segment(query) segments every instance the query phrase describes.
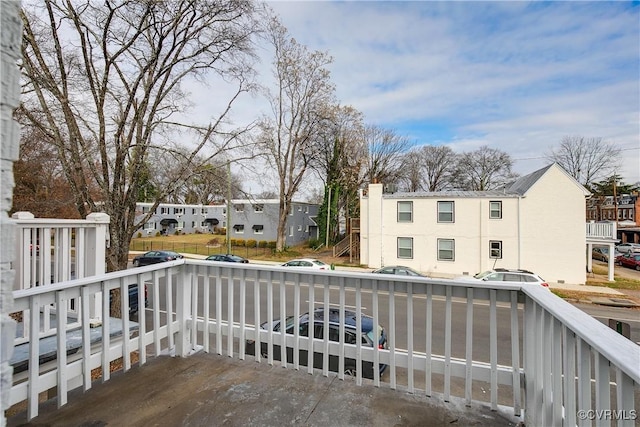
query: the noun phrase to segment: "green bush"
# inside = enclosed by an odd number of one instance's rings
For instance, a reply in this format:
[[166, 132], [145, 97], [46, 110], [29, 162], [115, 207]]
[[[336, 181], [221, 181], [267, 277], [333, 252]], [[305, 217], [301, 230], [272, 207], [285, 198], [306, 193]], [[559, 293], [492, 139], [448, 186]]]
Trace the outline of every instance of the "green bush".
[[257, 241], [254, 239], [248, 239], [246, 242], [246, 247], [252, 248], [257, 247]]
[[159, 231], [157, 231], [155, 235], [156, 237], [160, 237], [161, 236], [161, 232]]
[[236, 246], [242, 247], [246, 247], [245, 246], [246, 243], [244, 239], [237, 239], [236, 244]]
[[140, 232], [137, 233], [137, 238], [141, 238], [142, 237], [142, 233]]
[[262, 248], [267, 248], [268, 246], [268, 242], [266, 241], [259, 241], [258, 244], [259, 247]]
[[308, 247], [312, 249], [316, 249], [320, 247], [324, 243], [319, 239], [315, 239], [309, 239], [307, 243]]
[[276, 247], [276, 243], [278, 242], [274, 241], [268, 241], [267, 243], [267, 247], [271, 249], [275, 249]]

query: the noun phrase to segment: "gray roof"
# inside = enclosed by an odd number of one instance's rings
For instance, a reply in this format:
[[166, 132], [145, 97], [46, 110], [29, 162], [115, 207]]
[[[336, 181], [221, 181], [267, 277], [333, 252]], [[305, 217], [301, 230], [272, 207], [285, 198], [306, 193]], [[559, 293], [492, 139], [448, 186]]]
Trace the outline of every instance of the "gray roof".
[[545, 167], [527, 175], [521, 177], [514, 182], [508, 187], [507, 192], [517, 195], [521, 196], [525, 194], [547, 171], [549, 169], [554, 165], [552, 164]]
[[496, 190], [480, 191], [449, 190], [434, 192], [402, 192], [390, 194], [384, 194], [383, 197], [388, 198], [456, 198], [506, 198], [521, 197], [555, 164], [551, 164], [519, 178], [511, 184], [507, 184], [504, 189]]

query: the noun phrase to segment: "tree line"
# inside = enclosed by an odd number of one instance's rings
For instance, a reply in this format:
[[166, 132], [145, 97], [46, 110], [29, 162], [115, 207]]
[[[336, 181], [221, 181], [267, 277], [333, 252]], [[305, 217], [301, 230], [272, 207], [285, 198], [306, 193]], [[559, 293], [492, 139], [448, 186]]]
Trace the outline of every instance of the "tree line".
[[[290, 204], [308, 179], [319, 179], [323, 187], [318, 197], [322, 207], [318, 218], [322, 237], [332, 242], [339, 238], [338, 219], [358, 216], [358, 190], [369, 182], [380, 182], [397, 191], [488, 190], [500, 188], [517, 178], [510, 155], [486, 145], [468, 153], [456, 153], [446, 145], [420, 145], [391, 129], [365, 122], [361, 113], [352, 106], [342, 105], [336, 96], [329, 69], [333, 60], [328, 52], [309, 50], [292, 36], [266, 4], [242, 0], [138, 2], [133, 0], [77, 3], [60, 0], [45, 0], [23, 6], [22, 104], [15, 115], [23, 127], [20, 159], [15, 165], [14, 210], [29, 210], [38, 216], [86, 217], [90, 212], [103, 211], [112, 217], [106, 267], [110, 271], [126, 268], [130, 241], [161, 202], [207, 204], [230, 198], [275, 196], [281, 202], [276, 250], [283, 250], [286, 234], [285, 223]], [[609, 175], [619, 153], [613, 144], [597, 139], [567, 137], [556, 151], [546, 154], [587, 187]], [[269, 109], [248, 124], [235, 124], [233, 113], [239, 99], [246, 94], [265, 98]], [[274, 182], [273, 191], [254, 196], [245, 192], [242, 168], [255, 169], [255, 165], [267, 165], [259, 171], [262, 180]], [[194, 91], [201, 91], [214, 99], [217, 107], [200, 120], [194, 115], [190, 99]], [[258, 75], [257, 45], [267, 46], [271, 57], [270, 75]], [[142, 201], [156, 203], [147, 216], [136, 216], [136, 203]], [[232, 162], [237, 172], [229, 173]]]

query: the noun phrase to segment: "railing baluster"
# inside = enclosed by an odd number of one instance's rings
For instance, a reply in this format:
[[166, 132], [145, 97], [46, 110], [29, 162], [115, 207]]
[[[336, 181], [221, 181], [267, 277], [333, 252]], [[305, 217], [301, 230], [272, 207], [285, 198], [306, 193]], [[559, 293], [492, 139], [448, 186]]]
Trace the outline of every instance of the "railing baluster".
[[[632, 427], [639, 418], [640, 416], [634, 406], [634, 381], [619, 368], [616, 367], [616, 406], [619, 412], [620, 410], [622, 415], [618, 420], [618, 427]], [[634, 416], [632, 411], [636, 411]]]
[[30, 306], [30, 328], [29, 335], [30, 339], [29, 354], [29, 367], [28, 378], [29, 382], [28, 389], [28, 402], [27, 417], [29, 421], [38, 416], [38, 407], [39, 399], [38, 399], [40, 383], [39, 368], [39, 354], [40, 342], [39, 338], [40, 318], [40, 297], [37, 295], [31, 297]]
[[497, 392], [498, 385], [497, 370], [497, 317], [496, 294], [496, 290], [492, 288], [489, 292], [490, 296], [490, 352], [491, 374], [491, 406], [492, 410], [498, 410], [497, 399], [498, 399]]
[[[328, 277], [323, 275], [323, 308], [324, 312], [323, 321], [323, 364], [322, 368], [323, 372], [323, 376], [327, 377], [329, 372], [329, 335], [330, 331], [329, 326], [330, 307], [329, 290]], [[315, 358], [311, 357], [312, 361]], [[313, 364], [311, 361], [309, 364]]]
[[355, 283], [356, 325], [356, 382], [358, 386], [362, 385], [362, 317], [361, 319], [362, 311], [362, 288], [361, 279], [357, 278]]
[[255, 340], [254, 353], [254, 360], [257, 362], [261, 362], [261, 334], [260, 336], [261, 323], [260, 310], [261, 312], [260, 300], [260, 282], [259, 271], [255, 269], [254, 274], [254, 322], [255, 334], [254, 342]]
[[472, 358], [473, 352], [473, 305], [474, 299], [473, 292], [473, 288], [467, 288], [466, 335], [466, 345], [465, 347], [466, 351], [465, 355], [466, 359], [465, 382], [465, 401], [467, 406], [471, 406], [472, 396], [473, 370]]
[[[578, 378], [578, 410], [587, 413], [592, 409], [591, 398], [591, 351], [588, 344], [582, 339], [578, 338]], [[592, 423], [585, 418], [581, 416], [578, 421], [578, 426], [586, 426]]]
[[542, 405], [541, 409], [544, 417], [544, 425], [552, 425], [553, 419], [553, 403], [552, 399], [553, 387], [552, 371], [553, 349], [553, 317], [545, 310], [543, 313], [543, 321], [544, 329], [542, 350], [543, 348], [543, 359], [542, 363], [543, 369], [543, 379], [542, 383], [543, 395]]
[[227, 295], [228, 299], [227, 312], [228, 316], [227, 317], [227, 354], [229, 357], [233, 357], [234, 351], [233, 345], [234, 333], [233, 329], [234, 325], [234, 293], [235, 281], [233, 277], [232, 270], [231, 268], [224, 268], [227, 274]]
[[301, 275], [297, 275], [294, 284], [294, 331], [293, 363], [295, 371], [300, 369], [300, 344], [299, 340], [300, 336], [300, 308], [301, 302], [300, 300], [301, 296], [300, 283]]
[[552, 363], [552, 390], [553, 404], [552, 408], [553, 424], [558, 425], [562, 423], [562, 419], [563, 403], [562, 399], [563, 395], [562, 386], [562, 363], [563, 359], [562, 336], [561, 324], [555, 318], [552, 321], [553, 330]]
[[[388, 284], [389, 291], [388, 292], [389, 327], [390, 331], [387, 336], [390, 341], [389, 346], [389, 352], [390, 360], [388, 368], [390, 371], [390, 388], [395, 390], [397, 387], [395, 351], [396, 334], [395, 315], [395, 289], [393, 281], [389, 281]], [[378, 346], [378, 342], [374, 343], [374, 346]]]
[[425, 360], [425, 394], [430, 397], [432, 394], [432, 356], [433, 316], [432, 312], [433, 286], [428, 283], [427, 288], [425, 330], [426, 335]]
[[443, 393], [445, 402], [450, 402], [451, 382], [451, 352], [452, 330], [452, 290], [451, 286], [446, 286], [445, 311], [445, 350], [444, 373], [444, 389]]
[[[597, 352], [595, 354], [595, 405], [596, 413], [604, 413], [604, 410], [607, 410], [611, 408], [610, 396], [611, 390], [610, 392], [609, 362], [603, 357], [601, 353]], [[596, 417], [596, 426], [600, 427], [601, 426], [609, 425], [610, 421], [603, 416], [599, 417]]]
[[139, 274], [137, 279], [138, 293], [137, 291], [138, 305], [138, 328], [139, 366], [146, 364], [147, 356], [145, 341], [146, 331], [147, 333], [146, 325], [145, 292], [146, 285], [144, 282], [143, 276]]
[[128, 371], [131, 367], [129, 346], [129, 302], [128, 283], [125, 278], [121, 278], [120, 281], [121, 305], [121, 316], [122, 338], [122, 350], [123, 368], [124, 372]]
[[154, 351], [154, 355], [157, 357], [161, 352], [160, 327], [161, 327], [160, 318], [160, 306], [159, 283], [159, 278], [158, 271], [154, 271], [152, 275], [152, 288], [153, 300], [152, 304], [153, 322]]
[[273, 343], [273, 324], [274, 320], [273, 313], [273, 287], [272, 272], [268, 270], [267, 281], [267, 317], [268, 327], [267, 344], [268, 364], [273, 365], [274, 358], [273, 357], [274, 348]]
[[520, 372], [520, 341], [518, 315], [518, 295], [517, 291], [510, 291], [511, 305], [511, 311], [510, 315], [511, 323], [512, 369], [512, 379], [513, 383], [512, 388], [513, 394], [514, 416], [521, 416], [521, 395]]
[[[203, 329], [203, 346], [206, 353], [210, 353], [210, 304], [211, 288], [210, 290], [211, 283], [210, 279], [209, 268], [205, 267], [203, 271], [203, 316], [204, 320]], [[241, 353], [242, 358], [244, 359], [244, 350]]]
[[82, 367], [83, 389], [85, 392], [89, 390], [92, 382], [90, 361], [91, 351], [90, 328], [90, 318], [89, 313], [90, 297], [88, 287], [84, 286], [81, 288], [82, 314]]
[[376, 325], [380, 324], [379, 314], [378, 299], [378, 282], [376, 279], [372, 284], [372, 304], [374, 332], [373, 362], [374, 385], [380, 388], [380, 375], [379, 373], [380, 357], [379, 351], [377, 343], [379, 342], [380, 338], [380, 333]]
[[173, 312], [174, 308], [173, 303], [173, 275], [170, 269], [167, 271], [166, 284], [166, 294], [167, 302], [166, 300], [168, 338], [168, 347], [170, 355], [173, 356], [175, 355], [175, 345], [173, 321]]
[[564, 417], [566, 425], [576, 426], [576, 382], [575, 378], [576, 354], [576, 341], [574, 333], [563, 326], [563, 346], [564, 350], [563, 357], [564, 364], [563, 369], [563, 376], [564, 384], [563, 388], [564, 396]]
[[339, 277], [339, 303], [340, 307], [339, 322], [340, 322], [339, 329], [339, 340], [338, 363], [338, 375], [339, 379], [344, 380], [345, 362], [344, 352], [345, 348], [345, 282], [344, 277]]
[[414, 332], [413, 319], [413, 302], [414, 298], [413, 291], [413, 283], [409, 282], [407, 284], [407, 345], [408, 365], [407, 369], [408, 379], [408, 392], [412, 394], [415, 392], [414, 377], [414, 337], [413, 330]]
[[57, 405], [58, 409], [67, 403], [67, 390], [68, 386], [67, 379], [67, 354], [66, 350], [67, 338], [67, 299], [65, 296], [65, 291], [58, 291], [56, 294], [56, 306], [57, 310], [56, 314], [57, 324], [57, 396]]
[[[240, 271], [240, 294], [239, 298], [240, 304], [239, 303], [240, 310], [239, 319], [240, 327], [239, 344], [238, 353], [241, 360], [245, 359], [244, 345], [246, 338], [245, 339], [246, 333], [246, 273], [244, 269]], [[206, 323], [207, 318], [205, 316], [205, 321]]]
[[307, 365], [307, 371], [309, 374], [313, 374], [314, 346], [315, 333], [314, 328], [314, 316], [315, 294], [315, 276], [309, 273], [308, 309], [309, 317], [310, 315], [309, 322], [308, 336], [307, 357], [306, 363]]
[[280, 349], [280, 354], [281, 366], [286, 369], [288, 364], [287, 355], [287, 348], [286, 331], [287, 327], [286, 302], [286, 282], [285, 273], [284, 271], [280, 273], [279, 285], [280, 314], [279, 312], [280, 324], [280, 334], [279, 334], [281, 346]]
[[101, 356], [102, 380], [104, 383], [110, 379], [110, 362], [109, 358], [110, 338], [110, 328], [111, 318], [110, 313], [111, 291], [108, 285], [109, 285], [110, 281], [101, 281], [101, 288], [103, 296], [102, 301], [103, 306], [102, 333], [102, 351]]
[[188, 280], [187, 284], [191, 289], [191, 294], [190, 292], [191, 300], [189, 306], [190, 315], [187, 316], [191, 318], [191, 335], [189, 345], [189, 353], [193, 352], [197, 347], [198, 321], [198, 308], [197, 304], [198, 300], [198, 284], [197, 265], [185, 270]]
[[223, 319], [222, 312], [222, 287], [221, 268], [216, 268], [216, 278], [215, 301], [216, 310], [215, 308], [216, 329], [216, 352], [218, 355], [222, 355], [222, 323]]

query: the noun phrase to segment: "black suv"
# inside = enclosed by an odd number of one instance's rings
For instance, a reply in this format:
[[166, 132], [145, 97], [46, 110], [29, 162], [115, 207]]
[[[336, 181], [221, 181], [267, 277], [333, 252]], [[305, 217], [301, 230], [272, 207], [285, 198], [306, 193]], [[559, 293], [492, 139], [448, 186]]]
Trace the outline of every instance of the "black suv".
[[[308, 312], [299, 317], [299, 336], [308, 337], [310, 326], [313, 330], [314, 339], [324, 339], [324, 308], [318, 308], [313, 313], [313, 323], [311, 327], [311, 319]], [[346, 309], [344, 313], [345, 323], [345, 332], [344, 343], [353, 345], [357, 344], [356, 321], [356, 313]], [[373, 318], [363, 314], [361, 318], [362, 346], [373, 347], [375, 338]], [[339, 342], [340, 310], [335, 308], [329, 308], [329, 340]], [[351, 376], [355, 376], [357, 371], [355, 359], [345, 358], [344, 365], [344, 373]], [[368, 361], [362, 361], [362, 377], [373, 379], [373, 363]], [[383, 349], [387, 348], [387, 338], [384, 328], [378, 325], [379, 340], [377, 344], [378, 348]], [[315, 369], [323, 369], [323, 353], [314, 352], [313, 363]], [[338, 372], [339, 356], [329, 355], [329, 371]], [[308, 360], [308, 352], [306, 348], [300, 348], [299, 362], [303, 366], [307, 366]], [[286, 333], [293, 335], [294, 321], [294, 315], [286, 318]], [[245, 353], [251, 355], [255, 355], [255, 341], [250, 340], [246, 342]], [[273, 343], [274, 352], [273, 356], [275, 360], [280, 360], [281, 352], [280, 345]], [[287, 347], [287, 363], [293, 363], [293, 347]], [[283, 325], [280, 320], [274, 320], [273, 325], [273, 331], [278, 333]], [[267, 342], [261, 342], [261, 353], [265, 358], [268, 354]], [[387, 365], [380, 363], [379, 368], [380, 376], [386, 370]], [[261, 324], [261, 329], [268, 330], [268, 322]], [[275, 336], [274, 341], [279, 340]]]

